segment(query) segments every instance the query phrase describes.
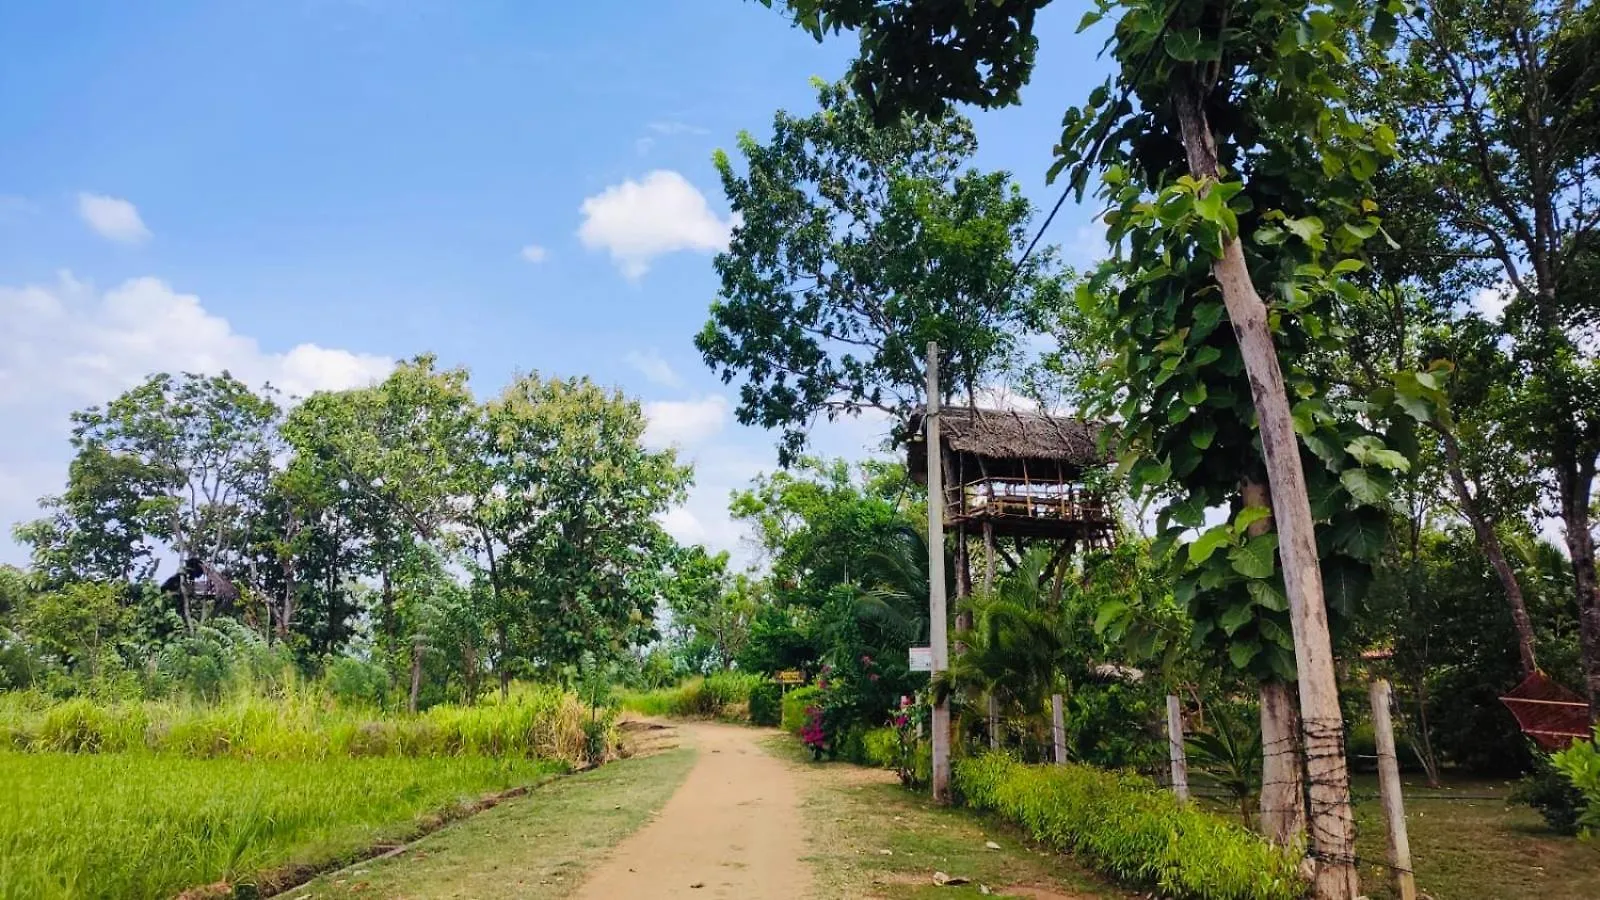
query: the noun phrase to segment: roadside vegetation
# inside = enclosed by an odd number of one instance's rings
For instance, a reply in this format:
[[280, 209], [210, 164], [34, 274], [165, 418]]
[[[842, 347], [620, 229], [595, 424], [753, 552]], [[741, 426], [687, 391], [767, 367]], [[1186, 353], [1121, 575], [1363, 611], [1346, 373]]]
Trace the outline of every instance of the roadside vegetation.
[[6, 801], [0, 808], [0, 896], [9, 900], [48, 900], [74, 898], [169, 898], [188, 888], [216, 883], [269, 886], [295, 881], [300, 872], [364, 854], [376, 844], [407, 839], [426, 826], [462, 813], [483, 796], [536, 782], [564, 770], [560, 763], [532, 760], [499, 760], [478, 756], [424, 759], [408, 758], [187, 759], [141, 752], [93, 754], [0, 752], [0, 781], [6, 785]]

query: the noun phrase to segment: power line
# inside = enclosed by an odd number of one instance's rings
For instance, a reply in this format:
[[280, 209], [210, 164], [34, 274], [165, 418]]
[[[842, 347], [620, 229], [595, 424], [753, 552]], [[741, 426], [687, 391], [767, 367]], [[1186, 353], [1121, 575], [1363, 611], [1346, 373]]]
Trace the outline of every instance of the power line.
[[[1114, 112], [1126, 101], [1134, 83], [1141, 79], [1156, 54], [1161, 51], [1163, 41], [1185, 0], [1175, 0], [1153, 42], [1142, 57], [1133, 77], [1125, 82], [1116, 100], [1108, 107], [1090, 151], [1082, 160], [1082, 165], [1088, 165], [1098, 158], [1114, 118]], [[1072, 191], [1072, 185], [1070, 177], [1069, 182], [1019, 259], [1015, 264], [1001, 288], [995, 295], [995, 299], [1009, 292], [1022, 268], [1038, 244]]]

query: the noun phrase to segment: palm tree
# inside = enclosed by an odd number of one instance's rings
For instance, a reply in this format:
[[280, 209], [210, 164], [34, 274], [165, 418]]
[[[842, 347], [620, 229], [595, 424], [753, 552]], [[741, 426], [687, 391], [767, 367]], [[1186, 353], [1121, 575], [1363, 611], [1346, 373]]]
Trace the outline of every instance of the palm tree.
[[1017, 569], [1002, 578], [991, 593], [973, 595], [962, 602], [962, 609], [972, 615], [972, 628], [958, 632], [957, 639], [966, 645], [966, 652], [954, 659], [934, 690], [991, 697], [991, 742], [997, 740], [995, 720], [1001, 710], [1009, 711], [1031, 726], [1041, 723], [1050, 695], [1060, 692], [1075, 643], [1067, 612], [1049, 588], [1054, 557], [1048, 548], [1038, 548], [1023, 556]]

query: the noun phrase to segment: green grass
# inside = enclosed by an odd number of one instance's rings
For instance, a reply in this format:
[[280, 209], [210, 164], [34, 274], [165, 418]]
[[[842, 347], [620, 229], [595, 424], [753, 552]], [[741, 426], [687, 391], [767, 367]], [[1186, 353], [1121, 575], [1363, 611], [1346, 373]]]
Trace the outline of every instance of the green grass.
[[561, 780], [430, 835], [399, 856], [359, 864], [344, 871], [329, 874], [285, 896], [292, 898], [375, 898], [404, 897], [410, 900], [469, 897], [478, 900], [521, 898], [536, 900], [565, 896], [581, 881], [582, 875], [619, 841], [639, 828], [681, 785], [695, 759], [690, 749], [678, 749], [646, 757], [620, 761]]
[[5, 785], [5, 802], [0, 804], [0, 900], [54, 900], [58, 898], [169, 898], [183, 889], [225, 879], [250, 883], [257, 874], [347, 859], [378, 842], [413, 836], [435, 814], [449, 815], [484, 795], [538, 780], [564, 768], [557, 763], [472, 757], [293, 760], [193, 759], [144, 753], [65, 754], [0, 752], [0, 785]]
[[700, 678], [691, 678], [674, 687], [645, 691], [622, 691], [616, 697], [622, 709], [641, 715], [662, 718], [747, 718], [750, 692], [764, 680], [761, 676], [749, 673], [723, 672]]
[[[1403, 776], [1409, 840], [1418, 888], [1436, 900], [1590, 900], [1600, 896], [1600, 841], [1583, 841], [1550, 833], [1537, 813], [1525, 806], [1506, 803], [1510, 788], [1505, 782], [1470, 779], [1447, 779], [1442, 789], [1429, 789], [1420, 777]], [[1377, 794], [1376, 776], [1355, 776], [1352, 786], [1357, 795], [1358, 856], [1365, 860], [1385, 861], [1387, 846]], [[1386, 869], [1371, 864], [1362, 866], [1362, 889], [1373, 898], [1395, 897]]]
[[575, 696], [552, 686], [521, 685], [508, 703], [488, 702], [475, 707], [437, 706], [419, 715], [388, 715], [376, 709], [342, 707], [315, 688], [292, 688], [272, 697], [242, 692], [214, 705], [180, 701], [156, 701], [104, 704], [81, 698], [55, 703], [33, 694], [0, 694], [0, 747], [33, 752], [115, 752], [144, 750], [195, 758], [233, 757], [288, 760], [351, 757], [483, 755], [554, 759], [577, 765], [587, 761], [589, 748], [584, 728], [590, 714]]
[[[1069, 857], [1038, 853], [1011, 825], [964, 809], [941, 808], [933, 805], [926, 795], [905, 790], [887, 773], [842, 762], [816, 763], [794, 737], [769, 738], [764, 748], [803, 770], [808, 787], [802, 811], [811, 828], [809, 858], [817, 877], [816, 897], [930, 898], [982, 897], [984, 886], [995, 896], [1023, 896], [1061, 900], [1109, 900], [1139, 896], [1112, 885], [1076, 865]], [[970, 879], [967, 885], [941, 887], [934, 885], [934, 872]], [[990, 840], [999, 845], [999, 851], [987, 848]]]

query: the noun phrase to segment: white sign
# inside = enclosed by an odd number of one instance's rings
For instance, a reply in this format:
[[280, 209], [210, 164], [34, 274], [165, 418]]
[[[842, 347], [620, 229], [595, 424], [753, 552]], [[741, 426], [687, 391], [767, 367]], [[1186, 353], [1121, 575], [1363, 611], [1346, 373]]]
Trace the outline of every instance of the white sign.
[[909, 647], [909, 670], [913, 672], [931, 672], [933, 668], [933, 656], [931, 647]]

